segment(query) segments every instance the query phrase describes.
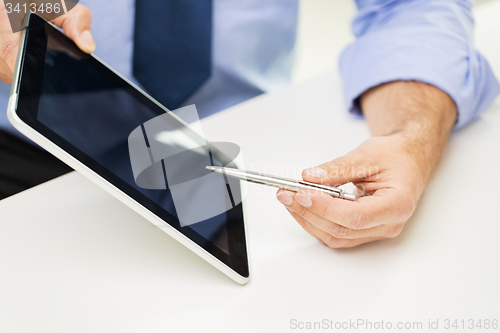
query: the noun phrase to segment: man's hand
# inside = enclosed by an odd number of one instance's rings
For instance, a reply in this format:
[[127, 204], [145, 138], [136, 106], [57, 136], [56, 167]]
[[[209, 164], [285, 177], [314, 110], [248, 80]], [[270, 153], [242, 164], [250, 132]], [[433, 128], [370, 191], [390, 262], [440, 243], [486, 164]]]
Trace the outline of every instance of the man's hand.
[[[87, 7], [77, 4], [74, 8], [67, 13], [51, 21], [57, 26], [61, 27], [67, 36], [73, 40], [81, 50], [87, 53], [92, 53], [95, 49], [95, 44], [90, 30], [91, 20], [91, 14]], [[0, 80], [10, 85], [12, 81], [14, 68], [20, 40], [21, 32], [16, 33], [12, 33], [12, 31], [4, 2], [4, 0], [0, 0]]]
[[373, 137], [348, 154], [318, 167], [304, 170], [303, 179], [307, 181], [335, 186], [350, 182], [354, 183], [358, 189], [369, 195], [361, 197], [355, 202], [334, 198], [319, 191], [303, 190], [296, 193], [283, 190], [278, 190], [277, 197], [286, 207], [301, 226], [320, 241], [333, 248], [351, 247], [377, 240], [396, 237], [412, 214], [440, 158], [456, 118], [456, 106], [448, 95], [435, 87], [423, 83], [396, 81], [376, 87], [363, 94], [360, 101], [363, 112], [370, 126]]

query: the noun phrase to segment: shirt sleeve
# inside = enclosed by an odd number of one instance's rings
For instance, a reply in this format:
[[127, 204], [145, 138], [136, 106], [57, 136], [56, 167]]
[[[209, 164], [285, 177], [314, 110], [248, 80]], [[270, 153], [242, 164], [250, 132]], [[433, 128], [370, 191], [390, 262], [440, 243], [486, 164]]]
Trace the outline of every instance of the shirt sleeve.
[[359, 11], [353, 22], [353, 31], [357, 39], [342, 52], [340, 59], [340, 71], [344, 84], [344, 97], [349, 110], [361, 116], [358, 99], [363, 92], [382, 83], [398, 80], [414, 80], [430, 84], [446, 92], [457, 103], [458, 117], [454, 129], [460, 128], [470, 122], [486, 109], [500, 92], [500, 86], [488, 62], [473, 46], [473, 35], [472, 0], [355, 0]]

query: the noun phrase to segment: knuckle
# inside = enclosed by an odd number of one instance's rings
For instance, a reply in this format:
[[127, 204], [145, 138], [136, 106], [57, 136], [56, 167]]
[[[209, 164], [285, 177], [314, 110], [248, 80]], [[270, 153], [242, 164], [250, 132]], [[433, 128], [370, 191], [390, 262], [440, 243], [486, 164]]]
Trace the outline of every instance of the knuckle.
[[346, 228], [342, 226], [335, 223], [334, 222], [331, 230], [330, 233], [333, 237], [340, 238], [347, 236], [348, 232], [348, 228]]
[[338, 238], [331, 236], [326, 243], [330, 248], [341, 248], [343, 247], [345, 242], [343, 239], [339, 238]]
[[399, 197], [401, 198], [399, 208], [400, 206], [398, 217], [400, 221], [395, 221], [398, 222], [405, 222], [411, 217], [417, 206], [417, 199], [416, 201], [414, 194], [407, 190], [400, 190], [399, 193]]
[[416, 203], [412, 196], [407, 194], [405, 194], [403, 204], [400, 206], [401, 208], [400, 212], [399, 217], [403, 223], [404, 222], [407, 221], [412, 215], [416, 207]]
[[412, 215], [416, 207], [416, 203], [412, 200], [411, 200], [408, 205], [407, 205], [405, 210], [403, 212], [403, 217], [404, 221], [408, 220]]
[[303, 218], [304, 218], [307, 212], [308, 211], [304, 208], [302, 207], [297, 208], [299, 209], [294, 209], [297, 207], [293, 207], [295, 208], [292, 208], [297, 215]]
[[82, 14], [89, 17], [90, 19], [92, 16], [92, 14], [89, 8], [83, 5], [81, 7]]
[[329, 210], [330, 212], [330, 205], [328, 204], [321, 204], [323, 205], [318, 205], [318, 212], [317, 212], [319, 216], [324, 217], [328, 216], [330, 215]]
[[352, 229], [356, 230], [363, 229], [367, 224], [367, 217], [365, 213], [360, 209], [355, 209], [357, 210], [353, 210], [349, 218], [348, 222]]
[[72, 13], [74, 16], [79, 17], [89, 17], [90, 19], [92, 18], [92, 14], [89, 8], [82, 4], [78, 3], [72, 10], [67, 13]]
[[343, 172], [342, 172], [347, 165], [347, 163], [342, 159], [337, 159], [325, 164], [324, 166], [326, 169], [327, 173], [330, 178], [336, 178], [340, 176], [342, 176]]
[[403, 229], [404, 225], [403, 224], [399, 224], [390, 228], [389, 229], [386, 236], [389, 238], [394, 238], [398, 236], [399, 236]]

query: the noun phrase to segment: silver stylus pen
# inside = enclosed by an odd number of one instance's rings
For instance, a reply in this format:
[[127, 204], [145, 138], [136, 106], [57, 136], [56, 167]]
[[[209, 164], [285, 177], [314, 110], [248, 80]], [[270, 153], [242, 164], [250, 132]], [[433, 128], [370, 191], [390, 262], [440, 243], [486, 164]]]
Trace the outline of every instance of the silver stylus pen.
[[301, 189], [312, 189], [324, 192], [334, 197], [350, 200], [356, 200], [356, 196], [348, 193], [339, 188], [323, 185], [308, 182], [301, 180], [297, 180], [249, 171], [245, 171], [237, 169], [224, 167], [212, 166], [206, 166], [207, 170], [234, 178], [254, 183], [280, 188], [297, 192]]

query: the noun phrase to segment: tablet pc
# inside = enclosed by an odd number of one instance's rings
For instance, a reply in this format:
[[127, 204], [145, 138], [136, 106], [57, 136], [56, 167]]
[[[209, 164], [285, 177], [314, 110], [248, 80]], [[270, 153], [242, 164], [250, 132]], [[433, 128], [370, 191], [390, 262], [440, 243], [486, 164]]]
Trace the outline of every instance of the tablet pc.
[[[20, 132], [73, 168], [90, 179], [238, 283], [245, 284], [249, 277], [247, 249], [242, 200], [234, 201], [231, 196], [232, 204], [226, 211], [200, 221], [183, 223], [177, 202], [182, 202], [182, 210], [188, 213], [209, 210], [218, 198], [227, 198], [230, 188], [233, 196], [241, 196], [241, 186], [240, 182], [222, 185], [209, 183], [203, 192], [199, 187], [193, 187], [176, 199], [169, 174], [165, 170], [182, 169], [184, 177], [192, 172], [197, 179], [204, 176], [207, 156], [214, 165], [236, 167], [233, 160], [212, 147], [203, 146], [204, 140], [179, 118], [94, 56], [83, 53], [74, 43], [51, 24], [36, 14], [31, 14], [27, 19], [27, 28], [22, 34], [8, 109], [9, 120]], [[167, 127], [176, 131], [163, 131], [163, 148], [182, 146], [183, 142], [200, 142], [200, 147], [187, 158], [175, 158], [161, 161], [165, 178], [164, 188], [150, 189], [137, 185], [129, 151], [129, 137], [134, 130], [145, 128], [150, 120], [160, 116]], [[211, 193], [200, 200], [200, 193]], [[191, 199], [198, 195], [197, 200]]]

